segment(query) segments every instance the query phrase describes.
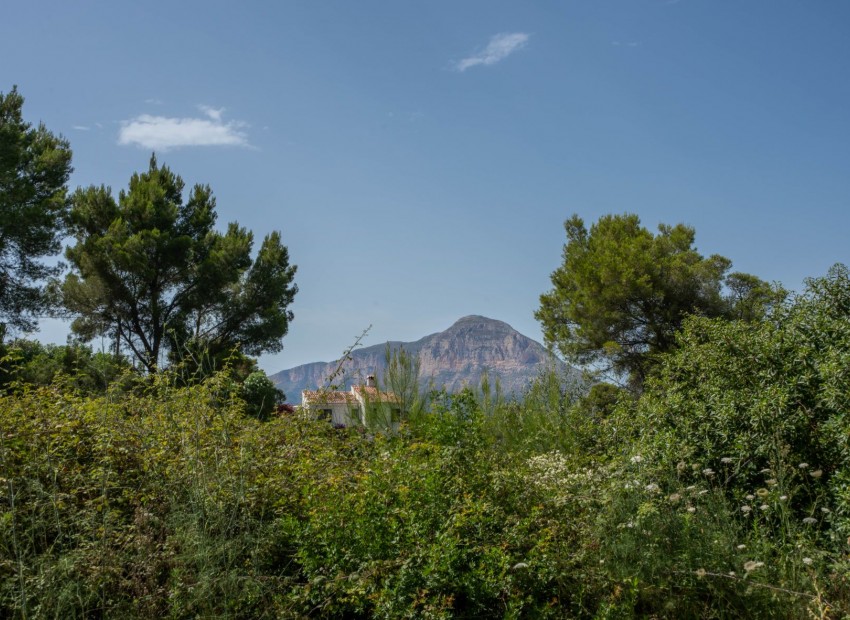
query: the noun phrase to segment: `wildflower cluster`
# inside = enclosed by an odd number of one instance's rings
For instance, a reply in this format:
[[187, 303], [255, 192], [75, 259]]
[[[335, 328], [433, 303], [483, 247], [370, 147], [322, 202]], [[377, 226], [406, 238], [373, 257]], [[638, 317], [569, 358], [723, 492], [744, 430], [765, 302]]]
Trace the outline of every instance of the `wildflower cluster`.
[[552, 451], [547, 453], [530, 457], [525, 463], [526, 472], [525, 483], [530, 487], [536, 489], [555, 506], [561, 506], [571, 501], [581, 504], [591, 503], [597, 501], [593, 491], [601, 482], [602, 477], [599, 469], [589, 468], [576, 469], [560, 451]]

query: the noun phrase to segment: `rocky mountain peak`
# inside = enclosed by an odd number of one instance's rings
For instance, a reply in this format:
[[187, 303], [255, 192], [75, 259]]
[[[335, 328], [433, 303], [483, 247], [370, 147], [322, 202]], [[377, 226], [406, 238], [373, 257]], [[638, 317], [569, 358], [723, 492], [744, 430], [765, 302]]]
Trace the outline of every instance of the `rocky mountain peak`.
[[459, 319], [443, 333], [464, 330], [481, 330], [505, 332], [515, 332], [511, 326], [504, 322], [478, 315], [468, 315]]
[[[407, 352], [418, 356], [421, 370], [421, 382], [424, 387], [430, 382], [437, 387], [444, 387], [451, 392], [468, 385], [477, 385], [485, 371], [491, 379], [499, 378], [506, 393], [521, 393], [530, 381], [545, 368], [553, 364], [562, 369], [567, 366], [555, 358], [539, 343], [519, 333], [505, 322], [478, 315], [469, 315], [461, 318], [444, 331], [426, 336], [415, 342], [389, 342], [391, 349], [404, 348]], [[315, 389], [326, 384], [327, 378], [336, 367], [336, 363], [315, 362], [277, 373], [270, 377], [287, 395], [290, 402], [298, 402], [302, 389]], [[353, 351], [346, 369], [352, 383], [357, 376], [373, 372], [382, 377], [385, 367], [385, 343]]]

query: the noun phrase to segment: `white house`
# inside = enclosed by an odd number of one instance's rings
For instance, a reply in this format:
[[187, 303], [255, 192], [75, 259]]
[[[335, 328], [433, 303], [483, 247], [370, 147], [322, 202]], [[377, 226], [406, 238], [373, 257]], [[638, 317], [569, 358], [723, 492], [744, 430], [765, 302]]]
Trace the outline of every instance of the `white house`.
[[401, 415], [401, 400], [393, 393], [377, 389], [374, 374], [366, 377], [366, 384], [352, 386], [350, 391], [302, 390], [302, 408], [311, 411], [320, 419], [326, 420], [335, 425], [352, 426], [352, 425], [379, 426], [397, 428]]

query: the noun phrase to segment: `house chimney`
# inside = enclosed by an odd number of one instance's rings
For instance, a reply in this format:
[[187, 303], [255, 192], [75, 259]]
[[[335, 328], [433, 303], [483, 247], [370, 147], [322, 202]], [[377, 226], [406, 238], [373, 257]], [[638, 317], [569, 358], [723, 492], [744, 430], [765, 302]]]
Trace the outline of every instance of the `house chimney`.
[[366, 386], [369, 387], [376, 387], [376, 384], [375, 375], [369, 374], [371, 375], [367, 375], [366, 380]]

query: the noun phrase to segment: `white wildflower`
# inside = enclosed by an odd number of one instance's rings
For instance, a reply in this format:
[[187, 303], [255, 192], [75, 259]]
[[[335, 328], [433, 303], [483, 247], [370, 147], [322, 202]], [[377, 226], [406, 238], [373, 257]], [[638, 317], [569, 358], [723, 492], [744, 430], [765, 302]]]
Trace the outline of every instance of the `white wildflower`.
[[749, 501], [751, 501], [755, 499], [755, 496], [751, 494], [747, 494], [745, 498]]
[[764, 562], [756, 561], [752, 561], [745, 562], [744, 567], [745, 571], [749, 573], [750, 572], [764, 566]]
[[825, 507], [821, 507], [821, 512], [825, 514], [829, 514], [831, 512], [829, 508]]
[[746, 545], [744, 544], [740, 544], [735, 548], [738, 550], [744, 550], [746, 549]]
[[635, 464], [639, 464], [643, 461], [643, 457], [642, 456], [638, 454], [631, 457], [630, 462]]
[[809, 464], [804, 462], [803, 462], [798, 465], [798, 467], [801, 469], [805, 469], [809, 467]]
[[721, 463], [726, 464], [728, 464], [732, 463], [734, 459], [730, 457], [725, 457], [721, 458]]
[[529, 471], [526, 480], [529, 485], [535, 487], [548, 494], [552, 502], [558, 505], [563, 505], [575, 496], [571, 492], [578, 485], [584, 484], [588, 479], [593, 477], [593, 471], [577, 472], [572, 470], [566, 457], [558, 451], [553, 451], [529, 458], [526, 462]]
[[700, 578], [704, 578], [706, 576], [707, 572], [704, 568], [700, 568], [695, 571], [696, 576]]
[[821, 477], [823, 473], [822, 469], [818, 469], [810, 472], [810, 476], [811, 476], [816, 479]]
[[681, 499], [681, 495], [678, 493], [673, 493], [668, 497], [668, 501], [672, 503], [678, 503]]
[[802, 560], [802, 562], [806, 565], [811, 565], [813, 562], [812, 558], [806, 557], [805, 556]]
[[[695, 513], [696, 509], [694, 506], [688, 506], [687, 508], [687, 512], [690, 513]], [[848, 544], [850, 544], [849, 542]]]
[[648, 492], [653, 493], [657, 493], [660, 489], [660, 487], [655, 483], [650, 483], [645, 486], [645, 490]]
[[710, 468], [706, 468], [702, 470], [703, 474], [709, 477], [714, 476], [715, 472]]
[[817, 519], [816, 519], [812, 517], [807, 517], [803, 519], [802, 518], [803, 523], [810, 525], [813, 524], [817, 523]]
[[788, 498], [788, 496], [786, 495], [782, 495], [778, 498], [782, 501], [786, 501]]
[[760, 510], [765, 511], [769, 509], [770, 508], [769, 505], [765, 504], [763, 504], [759, 506]]
[[745, 514], [751, 512], [751, 507], [748, 505], [744, 505], [739, 509]]

